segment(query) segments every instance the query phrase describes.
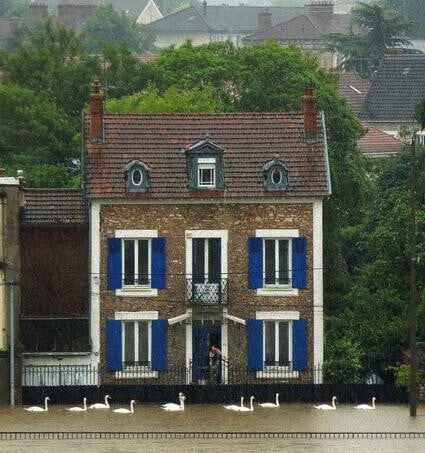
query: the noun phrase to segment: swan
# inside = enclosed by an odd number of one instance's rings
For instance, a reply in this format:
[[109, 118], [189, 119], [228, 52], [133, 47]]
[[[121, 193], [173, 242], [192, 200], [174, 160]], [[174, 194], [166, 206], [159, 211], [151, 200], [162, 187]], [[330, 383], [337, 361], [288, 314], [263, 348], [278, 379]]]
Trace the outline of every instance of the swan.
[[336, 404], [335, 404], [337, 400], [336, 396], [333, 396], [332, 399], [332, 405], [324, 404], [316, 406], [313, 407], [320, 410], [336, 410]]
[[76, 407], [67, 408], [68, 411], [75, 412], [80, 412], [87, 411], [87, 406], [86, 401], [87, 403], [87, 398], [84, 397], [83, 400], [83, 407], [76, 406]]
[[130, 403], [130, 409], [125, 408], [121, 408], [115, 409], [111, 412], [117, 413], [124, 414], [133, 414], [134, 412], [134, 408], [135, 400], [131, 400]]
[[243, 408], [243, 404], [244, 398], [242, 395], [240, 402], [240, 406], [236, 405], [227, 405], [223, 406], [224, 408], [228, 410], [239, 411], [242, 406]]
[[257, 404], [261, 407], [266, 408], [276, 408], [280, 406], [279, 401], [279, 393], [276, 393], [276, 402], [274, 403], [267, 402], [265, 403], [261, 403]]
[[46, 402], [50, 401], [50, 399], [49, 397], [45, 397], [44, 402], [44, 408], [42, 407], [36, 406], [32, 406], [28, 408], [23, 408], [27, 411], [32, 412], [47, 412], [48, 410], [48, 403]]
[[372, 405], [364, 404], [362, 404], [355, 406], [355, 409], [361, 409], [365, 410], [376, 409], [375, 403], [376, 399], [374, 396], [372, 399]]
[[89, 406], [89, 409], [109, 409], [110, 407], [108, 400], [108, 399], [112, 398], [109, 395], [105, 395], [105, 403], [96, 403]]
[[178, 405], [174, 403], [168, 403], [167, 405], [163, 405], [161, 408], [166, 411], [174, 412], [179, 411], [184, 411], [184, 402], [186, 398], [183, 394], [180, 399], [180, 405]]
[[254, 396], [251, 396], [250, 399], [250, 407], [247, 407], [243, 406], [238, 409], [239, 412], [246, 412], [250, 411], [250, 412], [254, 410], [253, 404], [254, 398], [255, 400]]
[[184, 395], [182, 392], [179, 392], [178, 399], [180, 404], [172, 403], [166, 403], [161, 405], [161, 408], [165, 410], [167, 410], [167, 408], [171, 408], [180, 407], [182, 403], [182, 399]]

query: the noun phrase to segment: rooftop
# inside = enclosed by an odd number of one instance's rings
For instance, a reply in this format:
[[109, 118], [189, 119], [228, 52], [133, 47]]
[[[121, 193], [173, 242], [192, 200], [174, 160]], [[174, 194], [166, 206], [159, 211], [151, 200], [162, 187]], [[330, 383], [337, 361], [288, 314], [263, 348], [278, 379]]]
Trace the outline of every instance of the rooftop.
[[363, 125], [367, 130], [366, 134], [358, 141], [359, 148], [364, 155], [370, 157], [387, 157], [395, 154], [401, 150], [405, 145], [403, 141], [378, 129], [371, 124], [364, 123]]
[[348, 103], [352, 108], [355, 113], [359, 112], [365, 99], [369, 89], [370, 85], [370, 81], [366, 79], [355, 73], [340, 73], [338, 82], [337, 89], [339, 96], [345, 98]]

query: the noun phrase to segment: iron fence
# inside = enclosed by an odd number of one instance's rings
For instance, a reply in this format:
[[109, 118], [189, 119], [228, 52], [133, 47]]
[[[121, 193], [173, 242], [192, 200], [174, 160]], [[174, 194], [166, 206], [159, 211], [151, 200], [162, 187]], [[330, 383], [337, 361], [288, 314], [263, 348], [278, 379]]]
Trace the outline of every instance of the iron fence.
[[186, 278], [186, 303], [189, 305], [205, 306], [214, 305], [223, 305], [227, 304], [228, 282], [227, 278], [220, 278], [217, 283], [201, 282], [195, 281], [191, 278]]
[[87, 365], [60, 365], [44, 366], [24, 366], [22, 370], [22, 386], [67, 386], [98, 385], [100, 384], [100, 378], [99, 369], [97, 366]]

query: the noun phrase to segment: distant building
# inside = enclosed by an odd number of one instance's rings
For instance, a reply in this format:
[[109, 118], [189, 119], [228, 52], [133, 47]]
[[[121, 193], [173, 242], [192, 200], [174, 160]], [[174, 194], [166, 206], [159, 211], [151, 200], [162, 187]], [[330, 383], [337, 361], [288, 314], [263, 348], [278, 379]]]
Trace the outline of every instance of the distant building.
[[[178, 46], [190, 39], [195, 46], [212, 42], [229, 40], [238, 47], [242, 45], [242, 38], [253, 33], [258, 30], [258, 14], [264, 11], [264, 7], [241, 5], [236, 6], [222, 5], [209, 5], [205, 0], [201, 6], [192, 6], [164, 17], [147, 25], [155, 32], [157, 39], [155, 43], [156, 47], [166, 47], [173, 44]], [[304, 13], [305, 7], [268, 7], [267, 10], [270, 15], [271, 24], [275, 25]]]
[[348, 103], [356, 114], [360, 111], [369, 89], [370, 85], [370, 81], [366, 79], [355, 73], [338, 73], [339, 78], [338, 80], [337, 89], [338, 95], [344, 98]]
[[163, 16], [161, 12], [156, 4], [154, 0], [106, 0], [104, 3], [111, 4], [116, 11], [124, 12], [127, 15], [137, 23], [141, 25], [145, 25], [154, 21], [161, 19]]
[[377, 158], [384, 158], [392, 156], [396, 154], [407, 145], [401, 140], [380, 130], [371, 124], [363, 123], [363, 125], [367, 131], [365, 135], [358, 140], [358, 146], [360, 150], [366, 157]]

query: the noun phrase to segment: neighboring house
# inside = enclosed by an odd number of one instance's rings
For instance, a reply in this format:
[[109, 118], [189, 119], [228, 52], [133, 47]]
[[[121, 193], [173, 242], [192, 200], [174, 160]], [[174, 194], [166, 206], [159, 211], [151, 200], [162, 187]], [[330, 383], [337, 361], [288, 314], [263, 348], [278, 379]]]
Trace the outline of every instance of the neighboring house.
[[[57, 14], [56, 18], [58, 22], [71, 28], [78, 32], [81, 32], [86, 22], [90, 19], [95, 16], [97, 8], [99, 4], [98, 0], [61, 0], [57, 6]], [[47, 5], [45, 5], [46, 11], [47, 9]]]
[[313, 52], [318, 56], [320, 65], [326, 69], [335, 68], [340, 64], [341, 56], [328, 50], [326, 46], [326, 36], [332, 33], [347, 33], [350, 28], [351, 15], [347, 14], [335, 14], [332, 0], [312, 0], [306, 6], [305, 12], [297, 16], [281, 22], [273, 26], [270, 12], [262, 12], [262, 19], [259, 19], [259, 28], [256, 32], [245, 37], [242, 40], [244, 45], [250, 45], [259, 43], [269, 39], [274, 39], [283, 45], [295, 44], [299, 46], [304, 50]]
[[[208, 5], [205, 0], [200, 7], [192, 6], [164, 17], [147, 25], [155, 32], [157, 39], [155, 45], [160, 48], [172, 45], [180, 45], [190, 39], [195, 46], [212, 42], [229, 40], [238, 47], [242, 45], [242, 38], [258, 30], [258, 14], [264, 11], [265, 7], [241, 5], [236, 6], [222, 5]], [[271, 16], [272, 26], [304, 13], [304, 7], [268, 7], [267, 10]]]
[[163, 16], [159, 9], [154, 0], [107, 0], [105, 3], [111, 4], [116, 11], [120, 11], [124, 12], [137, 23], [141, 25], [145, 25], [149, 23], [162, 18]]
[[412, 127], [417, 129], [418, 125], [414, 119], [414, 112], [416, 104], [425, 98], [425, 54], [402, 54], [385, 56], [372, 80], [370, 88], [359, 113], [359, 118], [386, 132], [396, 135], [404, 127]]
[[88, 256], [88, 220], [85, 200], [81, 189], [27, 189], [25, 195], [25, 203], [21, 216], [21, 301], [21, 341], [23, 349], [23, 385], [63, 385], [67, 383], [80, 384], [97, 384], [96, 376], [89, 373], [79, 375], [75, 373], [75, 365], [79, 365], [78, 371], [86, 371], [90, 368], [91, 350], [89, 333]]
[[317, 112], [317, 99], [311, 89], [302, 98], [302, 112], [289, 113], [177, 114], [108, 114], [103, 112], [103, 97], [99, 84], [95, 82], [89, 109], [84, 118], [84, 184], [90, 212], [90, 292], [92, 363], [100, 364], [102, 383], [178, 383], [205, 382], [207, 375], [209, 345], [215, 343], [223, 353], [223, 365], [218, 378], [222, 383], [240, 383], [241, 373], [252, 382], [290, 381], [321, 382], [320, 368], [323, 362], [323, 315], [322, 200], [331, 194], [324, 117]]
[[378, 158], [393, 156], [406, 146], [405, 142], [395, 137], [380, 130], [371, 124], [363, 123], [363, 125], [367, 131], [365, 135], [359, 139], [357, 143], [361, 152], [367, 157]]
[[[0, 169], [0, 403], [5, 404], [11, 402], [11, 383], [13, 382], [15, 391], [13, 393], [16, 401], [20, 401], [20, 374], [15, 372], [14, 380], [11, 375], [11, 370], [20, 370], [19, 328], [19, 316], [20, 296], [19, 285], [21, 261], [20, 256], [19, 210], [23, 197], [23, 178], [19, 175], [15, 177], [6, 177], [4, 169]], [[13, 357], [15, 366], [10, 367], [11, 357]], [[10, 353], [14, 342], [14, 355]], [[14, 310], [10, 311], [13, 305]]]
[[368, 92], [370, 85], [370, 81], [366, 79], [355, 73], [339, 73], [338, 76], [337, 91], [339, 96], [343, 97], [351, 107], [354, 113], [358, 114], [362, 106]]

